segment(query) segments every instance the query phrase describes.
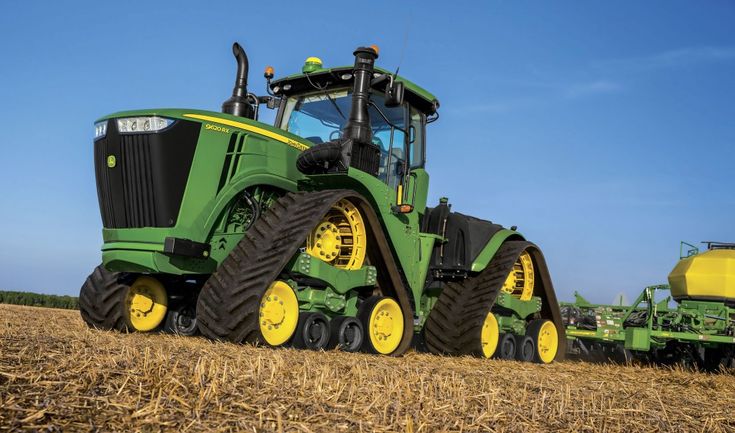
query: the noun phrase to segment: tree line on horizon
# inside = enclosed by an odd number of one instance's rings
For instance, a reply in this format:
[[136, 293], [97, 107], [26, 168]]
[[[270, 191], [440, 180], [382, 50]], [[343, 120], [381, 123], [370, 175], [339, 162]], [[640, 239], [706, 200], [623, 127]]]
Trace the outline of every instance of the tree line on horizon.
[[8, 291], [0, 291], [0, 304], [9, 304], [41, 307], [67, 309], [78, 309], [78, 298], [73, 296], [61, 295], [51, 295], [28, 292]]

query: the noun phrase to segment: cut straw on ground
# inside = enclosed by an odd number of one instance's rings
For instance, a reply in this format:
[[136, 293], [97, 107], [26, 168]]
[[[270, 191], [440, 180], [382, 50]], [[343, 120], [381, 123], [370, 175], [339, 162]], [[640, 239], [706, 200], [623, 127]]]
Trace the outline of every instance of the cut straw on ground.
[[236, 345], [162, 334], [124, 334], [88, 329], [75, 311], [0, 305], [0, 431], [121, 431], [368, 432], [433, 432], [437, 431], [528, 432], [566, 431], [575, 432], [702, 432], [735, 432], [735, 376], [731, 373], [707, 374], [674, 368], [636, 367], [567, 362], [545, 365], [471, 358], [453, 358], [414, 353], [398, 358], [336, 352], [315, 352]]

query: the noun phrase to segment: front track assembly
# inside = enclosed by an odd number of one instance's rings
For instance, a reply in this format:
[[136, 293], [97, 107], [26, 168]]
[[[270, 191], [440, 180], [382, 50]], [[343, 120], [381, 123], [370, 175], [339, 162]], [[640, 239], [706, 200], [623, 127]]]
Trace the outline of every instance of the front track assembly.
[[353, 191], [345, 190], [327, 190], [329, 191], [289, 193], [274, 201], [268, 211], [261, 216], [245, 234], [243, 238], [206, 282], [199, 296], [197, 307], [197, 322], [201, 333], [210, 338], [240, 343], [268, 344], [276, 345], [266, 337], [261, 327], [262, 307], [265, 301], [264, 295], [273, 283], [284, 277], [285, 268], [292, 259], [304, 246], [310, 233], [340, 200], [347, 199], [356, 205], [366, 222], [368, 243], [367, 260], [377, 271], [377, 283], [373, 295], [389, 296], [396, 300], [403, 312], [402, 337], [398, 346], [391, 354], [396, 355], [402, 354], [410, 345], [413, 329], [411, 303], [377, 216], [365, 199]]

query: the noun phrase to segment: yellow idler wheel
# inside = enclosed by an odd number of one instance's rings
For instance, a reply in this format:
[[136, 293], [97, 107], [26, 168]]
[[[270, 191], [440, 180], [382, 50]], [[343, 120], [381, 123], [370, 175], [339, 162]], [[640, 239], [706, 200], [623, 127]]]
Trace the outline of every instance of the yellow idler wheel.
[[166, 316], [167, 308], [167, 294], [165, 289], [160, 281], [152, 277], [146, 276], [139, 276], [129, 288], [125, 300], [126, 314], [129, 324], [134, 331], [144, 332], [156, 329], [162, 322]]
[[495, 353], [498, 346], [500, 332], [497, 319], [492, 312], [488, 312], [483, 324], [481, 332], [481, 337], [482, 355], [486, 358], [491, 358]]
[[342, 199], [333, 205], [330, 210], [308, 236], [306, 243], [306, 252], [338, 268], [350, 270], [360, 268], [364, 262], [366, 250], [366, 233], [364, 221], [357, 207], [350, 200]]
[[533, 260], [527, 251], [523, 251], [516, 261], [503, 286], [502, 291], [510, 294], [523, 301], [527, 301], [531, 299], [533, 295], [535, 274], [534, 276]]
[[530, 322], [525, 334], [532, 338], [535, 344], [536, 348], [534, 356], [534, 362], [538, 363], [549, 364], [555, 359], [559, 347], [558, 332], [554, 323], [549, 320], [543, 319], [538, 319]]
[[358, 314], [367, 335], [367, 349], [372, 352], [382, 354], [390, 354], [396, 350], [401, 342], [404, 330], [404, 319], [402, 311], [398, 303], [393, 298], [373, 296], [369, 298], [361, 304]]
[[299, 315], [299, 307], [297, 298], [292, 288], [286, 283], [279, 280], [274, 281], [262, 296], [259, 311], [259, 328], [263, 338], [268, 345], [275, 346], [279, 346], [289, 341], [297, 327]]

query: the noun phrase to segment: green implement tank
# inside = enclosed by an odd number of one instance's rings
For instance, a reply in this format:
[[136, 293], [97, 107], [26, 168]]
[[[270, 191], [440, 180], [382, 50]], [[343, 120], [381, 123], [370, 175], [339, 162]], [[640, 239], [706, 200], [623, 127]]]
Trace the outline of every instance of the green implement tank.
[[[311, 349], [339, 347], [343, 350], [398, 355], [413, 345], [431, 352], [512, 358], [547, 363], [564, 354], [565, 333], [550, 277], [541, 250], [513, 229], [452, 211], [446, 198], [434, 207], [427, 206], [429, 175], [425, 168], [427, 125], [438, 118], [439, 100], [426, 90], [375, 65], [377, 47], [357, 48], [352, 66], [325, 68], [317, 58], [308, 58], [301, 73], [274, 80], [272, 67], [266, 68], [267, 96], [257, 96], [247, 90], [248, 60], [241, 46], [233, 45], [239, 69], [232, 97], [223, 104], [223, 113], [188, 109], [157, 109], [120, 112], [100, 118], [95, 125], [94, 159], [103, 230], [102, 263], [83, 284], [80, 296], [81, 317], [92, 327], [130, 331], [166, 330], [186, 335], [198, 332], [215, 339], [277, 346], [286, 344]], [[274, 126], [258, 121], [260, 108], [277, 109]]]

